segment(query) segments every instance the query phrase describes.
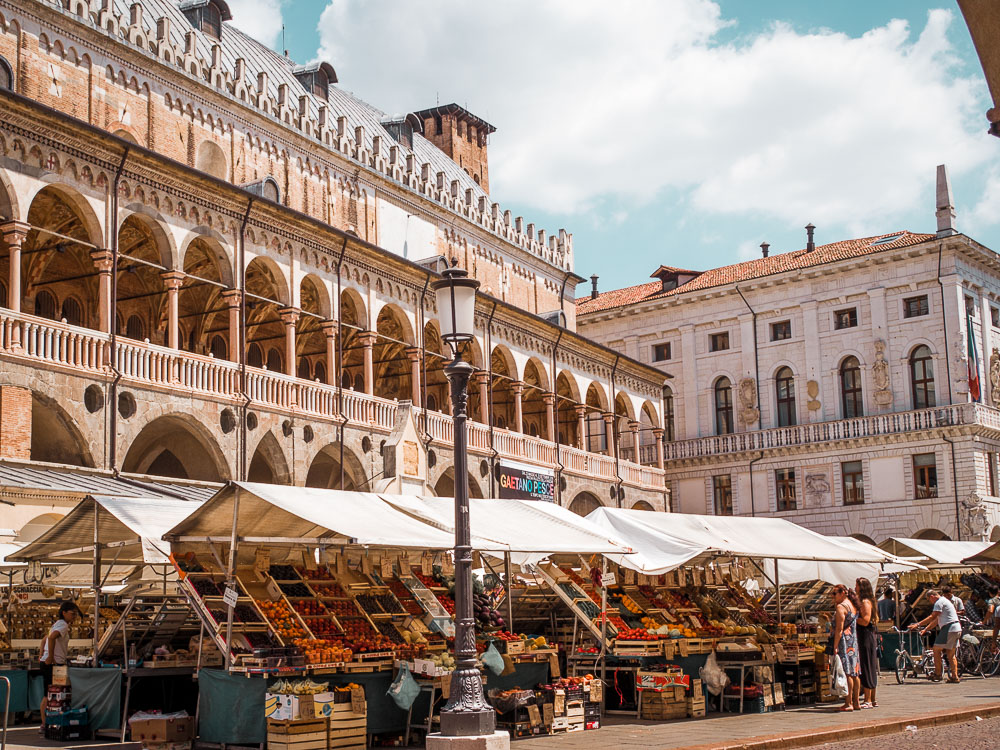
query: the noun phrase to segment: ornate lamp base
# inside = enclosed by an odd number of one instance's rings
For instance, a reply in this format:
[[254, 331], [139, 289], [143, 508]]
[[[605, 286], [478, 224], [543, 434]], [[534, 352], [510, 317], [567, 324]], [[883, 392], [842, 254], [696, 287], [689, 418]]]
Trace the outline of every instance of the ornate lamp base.
[[426, 738], [425, 750], [510, 750], [510, 736], [508, 732], [500, 730], [487, 734], [475, 736], [445, 736], [439, 733], [428, 734]]

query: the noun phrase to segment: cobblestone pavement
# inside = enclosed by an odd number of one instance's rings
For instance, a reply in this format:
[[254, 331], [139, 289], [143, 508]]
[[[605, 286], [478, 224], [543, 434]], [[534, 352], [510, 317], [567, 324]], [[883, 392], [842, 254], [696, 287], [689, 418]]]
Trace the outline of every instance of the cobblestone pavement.
[[888, 735], [820, 745], [814, 746], [820, 750], [908, 750], [942, 748], [957, 750], [995, 750], [1000, 744], [1000, 718], [988, 719], [919, 730], [911, 732], [907, 731]]
[[[513, 750], [578, 750], [598, 748], [615, 748], [619, 750], [663, 750], [702, 746], [734, 744], [754, 738], [825, 731], [890, 720], [900, 720], [936, 712], [1000, 705], [1000, 679], [967, 679], [957, 685], [919, 681], [898, 685], [891, 679], [882, 681], [878, 694], [880, 706], [876, 709], [839, 714], [833, 705], [811, 706], [764, 714], [748, 715], [710, 714], [708, 718], [668, 723], [644, 721], [623, 717], [608, 717], [601, 730], [518, 740], [512, 743]], [[931, 732], [948, 732], [949, 726], [938, 729], [920, 729], [917, 738]], [[872, 738], [864, 748], [882, 748], [873, 742], [881, 738]], [[915, 742], [908, 745], [883, 745], [887, 747], [916, 747]], [[950, 743], [950, 748], [965, 748], [963, 744]], [[998, 739], [988, 748], [1000, 747]]]

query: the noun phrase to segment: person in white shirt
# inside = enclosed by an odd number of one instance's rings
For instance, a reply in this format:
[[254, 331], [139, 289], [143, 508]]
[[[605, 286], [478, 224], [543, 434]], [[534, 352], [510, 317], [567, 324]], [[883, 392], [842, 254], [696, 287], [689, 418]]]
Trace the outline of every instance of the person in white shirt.
[[[52, 683], [53, 667], [57, 665], [65, 665], [67, 660], [68, 644], [70, 633], [70, 626], [81, 614], [77, 605], [71, 601], [66, 601], [60, 606], [58, 618], [51, 627], [47, 635], [41, 642], [40, 657], [40, 666], [46, 689]], [[47, 701], [44, 697], [40, 706], [43, 730], [45, 725], [45, 716]]]
[[952, 603], [955, 608], [956, 612], [960, 618], [965, 616], [965, 608], [964, 601], [959, 596], [955, 595], [951, 586], [949, 585], [941, 586], [941, 595], [948, 599]]
[[921, 633], [925, 635], [931, 630], [931, 625], [936, 621], [938, 627], [937, 634], [933, 647], [935, 674], [931, 677], [931, 681], [942, 681], [942, 652], [948, 659], [951, 675], [948, 682], [959, 682], [956, 650], [962, 630], [955, 607], [949, 599], [930, 588], [925, 594], [933, 607], [932, 611], [925, 619], [910, 625], [910, 629], [924, 628]]

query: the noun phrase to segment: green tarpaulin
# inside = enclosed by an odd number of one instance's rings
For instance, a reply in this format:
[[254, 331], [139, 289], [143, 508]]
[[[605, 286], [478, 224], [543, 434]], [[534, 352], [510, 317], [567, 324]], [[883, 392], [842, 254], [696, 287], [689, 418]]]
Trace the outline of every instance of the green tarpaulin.
[[91, 729], [121, 729], [121, 687], [122, 675], [118, 668], [78, 668], [70, 667], [69, 674], [71, 693], [71, 706], [75, 708], [87, 706]]
[[263, 743], [266, 738], [266, 723], [264, 713], [264, 706], [266, 687], [265, 680], [230, 675], [224, 671], [204, 669], [199, 674], [200, 703], [198, 728], [200, 740], [208, 743], [253, 745]]

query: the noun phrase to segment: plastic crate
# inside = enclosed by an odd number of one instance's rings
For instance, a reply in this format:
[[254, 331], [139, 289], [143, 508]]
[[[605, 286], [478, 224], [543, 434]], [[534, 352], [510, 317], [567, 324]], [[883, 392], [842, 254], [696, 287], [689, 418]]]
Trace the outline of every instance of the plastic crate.
[[[762, 696], [753, 698], [743, 698], [742, 714], [758, 714], [767, 712], [764, 699]], [[740, 698], [737, 696], [726, 696], [724, 699], [724, 708], [725, 712], [740, 713]]]
[[89, 722], [88, 710], [85, 708], [70, 709], [59, 711], [51, 711], [47, 710], [45, 716], [46, 726], [55, 727], [86, 726]]

